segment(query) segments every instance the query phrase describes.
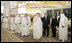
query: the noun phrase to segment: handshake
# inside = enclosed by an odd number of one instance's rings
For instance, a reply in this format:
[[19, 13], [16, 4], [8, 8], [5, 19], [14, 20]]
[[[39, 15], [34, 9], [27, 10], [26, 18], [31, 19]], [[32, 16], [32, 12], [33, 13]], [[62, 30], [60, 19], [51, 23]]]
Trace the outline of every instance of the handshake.
[[51, 27], [50, 23], [48, 26], [49, 27]]

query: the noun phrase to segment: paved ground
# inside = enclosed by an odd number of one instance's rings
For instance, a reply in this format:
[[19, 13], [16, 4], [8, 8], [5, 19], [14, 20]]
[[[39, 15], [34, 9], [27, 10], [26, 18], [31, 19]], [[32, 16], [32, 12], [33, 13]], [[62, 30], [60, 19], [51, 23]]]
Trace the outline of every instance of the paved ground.
[[[19, 33], [9, 31], [2, 28], [1, 29], [1, 42], [61, 42], [58, 38], [58, 31], [57, 34], [56, 38], [54, 38], [53, 39], [51, 30], [50, 28], [50, 32], [49, 37], [42, 37], [40, 38], [42, 39], [38, 40], [33, 39], [32, 35], [30, 36], [23, 36]], [[68, 40], [64, 42], [71, 42], [71, 34], [69, 32], [68, 36]], [[31, 32], [32, 34], [32, 31]]]

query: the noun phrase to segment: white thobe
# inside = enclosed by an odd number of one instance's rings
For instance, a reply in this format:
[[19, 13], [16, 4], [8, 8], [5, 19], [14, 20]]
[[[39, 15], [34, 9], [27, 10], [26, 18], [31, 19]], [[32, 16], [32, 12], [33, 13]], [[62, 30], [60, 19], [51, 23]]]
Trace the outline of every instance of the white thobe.
[[42, 35], [42, 22], [40, 17], [34, 17], [33, 22], [33, 38], [36, 39], [40, 39]]
[[[26, 19], [28, 18], [22, 18], [21, 24], [22, 30], [21, 29], [22, 33], [22, 37], [24, 34], [25, 36], [30, 35], [29, 24], [29, 20]], [[28, 22], [28, 26], [27, 24]]]
[[[65, 16], [65, 18], [62, 22], [63, 17], [61, 20], [60, 18], [59, 29], [59, 39], [63, 41], [67, 40], [68, 36], [68, 25], [67, 27], [68, 23], [68, 20]], [[64, 27], [65, 28], [62, 27], [63, 25]]]
[[11, 31], [16, 30], [15, 27], [14, 20], [15, 19], [11, 17], [10, 19], [10, 23]]
[[29, 25], [30, 27], [31, 24], [31, 19], [28, 15]]
[[8, 18], [4, 18], [4, 27], [5, 29], [9, 28], [9, 24], [7, 23], [9, 23], [9, 19]]
[[16, 16], [18, 17], [15, 18], [15, 22], [16, 26], [15, 24], [16, 30], [19, 34], [21, 31], [21, 23], [20, 25], [21, 21], [21, 17]]

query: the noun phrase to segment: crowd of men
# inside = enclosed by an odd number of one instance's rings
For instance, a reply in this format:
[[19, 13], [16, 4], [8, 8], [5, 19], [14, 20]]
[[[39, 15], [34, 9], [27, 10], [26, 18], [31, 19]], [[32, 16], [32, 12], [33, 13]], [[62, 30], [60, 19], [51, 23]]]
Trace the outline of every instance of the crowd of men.
[[[33, 38], [35, 39], [39, 39], [43, 36], [47, 36], [48, 38], [49, 34], [49, 26], [52, 26], [52, 34], [55, 39], [56, 35], [56, 29], [58, 29], [59, 33], [59, 40], [62, 40], [63, 42], [67, 40], [68, 36], [68, 29], [67, 24], [68, 26], [68, 20], [66, 16], [65, 17], [64, 13], [60, 14], [56, 17], [55, 13], [53, 16], [52, 14], [52, 21], [50, 25], [50, 16], [46, 14], [48, 13], [46, 11], [44, 14], [44, 17], [41, 18], [41, 14], [40, 13], [36, 13], [36, 14], [33, 18], [33, 25], [31, 24], [32, 22], [31, 21], [31, 17], [27, 15], [29, 14], [25, 13], [22, 17], [19, 15], [13, 16], [15, 15], [10, 15], [10, 18], [9, 20], [9, 17], [5, 16], [4, 18], [3, 16], [2, 23], [2, 28], [12, 31], [16, 30], [16, 32], [21, 33], [23, 37], [25, 35], [26, 36], [31, 35], [30, 32], [30, 31], [29, 27], [32, 26], [33, 26]], [[9, 21], [10, 21], [10, 25], [9, 26]], [[46, 32], [47, 32], [47, 33], [46, 34]]]

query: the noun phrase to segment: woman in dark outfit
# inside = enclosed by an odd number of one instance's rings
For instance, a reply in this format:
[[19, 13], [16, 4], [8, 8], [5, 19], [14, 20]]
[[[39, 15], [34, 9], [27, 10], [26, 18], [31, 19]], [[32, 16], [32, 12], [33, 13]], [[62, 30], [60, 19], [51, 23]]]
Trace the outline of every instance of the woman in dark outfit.
[[56, 33], [57, 23], [57, 19], [54, 14], [52, 17], [52, 24], [51, 22], [52, 29], [52, 33], [53, 37], [56, 37]]

